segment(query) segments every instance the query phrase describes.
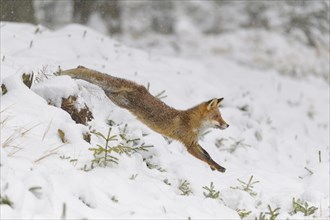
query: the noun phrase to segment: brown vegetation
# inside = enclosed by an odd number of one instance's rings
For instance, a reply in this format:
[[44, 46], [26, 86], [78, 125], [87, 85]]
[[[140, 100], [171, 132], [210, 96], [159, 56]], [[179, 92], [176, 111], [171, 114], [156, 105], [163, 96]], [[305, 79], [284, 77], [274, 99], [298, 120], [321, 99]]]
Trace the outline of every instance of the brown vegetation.
[[86, 104], [85, 103], [85, 107], [83, 108], [78, 109], [76, 106], [77, 97], [75, 96], [70, 96], [67, 98], [62, 98], [61, 108], [70, 114], [71, 118], [77, 123], [86, 125], [87, 123], [88, 122], [92, 120], [93, 118], [92, 112], [91, 112]]

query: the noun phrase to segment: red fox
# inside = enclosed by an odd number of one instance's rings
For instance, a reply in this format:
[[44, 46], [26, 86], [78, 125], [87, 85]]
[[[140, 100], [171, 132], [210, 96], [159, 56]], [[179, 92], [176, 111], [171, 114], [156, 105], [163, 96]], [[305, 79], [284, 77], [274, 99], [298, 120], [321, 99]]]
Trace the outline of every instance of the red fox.
[[230, 126], [223, 119], [219, 110], [219, 106], [223, 98], [209, 100], [187, 110], [177, 110], [167, 105], [159, 99], [151, 95], [145, 87], [129, 80], [118, 78], [89, 69], [79, 65], [77, 68], [63, 71], [59, 75], [68, 75], [76, 79], [81, 79], [100, 86], [104, 91], [108, 98], [118, 106], [126, 109], [136, 116], [140, 121], [155, 131], [165, 136], [183, 143], [189, 153], [208, 164], [212, 170], [217, 170], [221, 172], [225, 172], [225, 168], [216, 163], [210, 156], [198, 143], [199, 138], [205, 129], [212, 128], [226, 129]]

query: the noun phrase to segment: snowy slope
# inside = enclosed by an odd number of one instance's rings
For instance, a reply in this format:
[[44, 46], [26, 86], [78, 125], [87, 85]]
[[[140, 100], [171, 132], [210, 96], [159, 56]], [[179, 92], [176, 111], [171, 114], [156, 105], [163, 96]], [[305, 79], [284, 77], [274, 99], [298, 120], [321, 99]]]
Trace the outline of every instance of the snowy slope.
[[[259, 71], [224, 59], [219, 55], [187, 59], [156, 56], [124, 45], [83, 26], [71, 25], [54, 32], [47, 29], [26, 24], [1, 23], [1, 84], [5, 85], [8, 91], [1, 99], [1, 203], [6, 198], [12, 202], [11, 206], [1, 204], [1, 219], [60, 219], [95, 219], [124, 218], [239, 219], [244, 213], [249, 214], [246, 218], [260, 217], [262, 213], [269, 219], [268, 204], [273, 210], [280, 207], [278, 219], [292, 219], [329, 218], [329, 85], [318, 79], [299, 80], [282, 76], [275, 71]], [[226, 173], [213, 172], [206, 164], [192, 157], [180, 143], [168, 141], [142, 124], [129, 113], [110, 102], [101, 89], [96, 86], [80, 80], [76, 81], [66, 76], [51, 76], [58, 68], [65, 69], [73, 68], [80, 65], [134, 81], [147, 86], [150, 82], [150, 92], [155, 95], [164, 90], [167, 97], [163, 100], [168, 104], [179, 109], [184, 109], [215, 97], [226, 97], [221, 111], [224, 118], [231, 126], [226, 131], [213, 130], [199, 142], [219, 164], [227, 168]], [[94, 130], [106, 135], [109, 129], [108, 120], [112, 120], [120, 125], [113, 126], [113, 134], [118, 136], [127, 123], [127, 135], [132, 139], [139, 138], [141, 143], [154, 146], [147, 152], [138, 152], [130, 156], [114, 154], [119, 160], [117, 164], [86, 170], [94, 156], [90, 148], [104, 144], [98, 136], [92, 134], [90, 144], [83, 140], [82, 134]], [[71, 95], [77, 96], [82, 108], [85, 103], [93, 113], [94, 118], [87, 126], [75, 123], [68, 113], [59, 108], [62, 99]], [[292, 198], [307, 202], [318, 209], [307, 217], [301, 212], [293, 214]], [[22, 83], [21, 74], [34, 71], [36, 79], [30, 90]], [[210, 187], [211, 181], [220, 193], [218, 199], [206, 198], [204, 186]], [[192, 193], [183, 196], [180, 186], [186, 180]], [[248, 182], [251, 176], [256, 183], [250, 188], [244, 190], [244, 184], [239, 181]], [[65, 135], [64, 144], [58, 133], [59, 128]]]

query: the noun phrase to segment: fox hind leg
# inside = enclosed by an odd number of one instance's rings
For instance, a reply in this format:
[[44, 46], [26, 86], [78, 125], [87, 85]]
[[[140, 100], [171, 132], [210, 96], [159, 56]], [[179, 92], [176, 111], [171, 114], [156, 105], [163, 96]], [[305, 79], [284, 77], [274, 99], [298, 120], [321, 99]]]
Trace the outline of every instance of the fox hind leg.
[[128, 108], [130, 104], [130, 103], [127, 97], [126, 98], [126, 93], [124, 92], [113, 92], [105, 91], [105, 93], [110, 100], [117, 105], [123, 108]]

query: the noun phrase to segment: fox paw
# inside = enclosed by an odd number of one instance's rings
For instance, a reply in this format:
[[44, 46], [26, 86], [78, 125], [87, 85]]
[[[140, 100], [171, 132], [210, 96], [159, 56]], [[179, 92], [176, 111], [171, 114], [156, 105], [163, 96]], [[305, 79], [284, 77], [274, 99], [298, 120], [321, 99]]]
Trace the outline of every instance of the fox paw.
[[214, 168], [216, 167], [210, 167], [212, 171], [215, 171], [216, 170], [223, 173], [227, 170], [223, 167], [219, 166], [218, 167]]

